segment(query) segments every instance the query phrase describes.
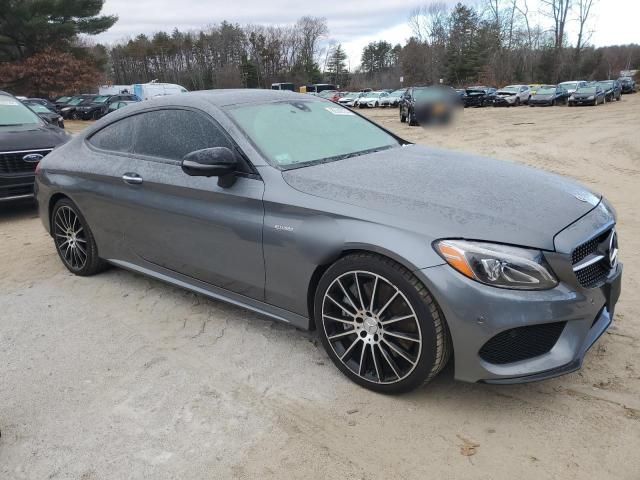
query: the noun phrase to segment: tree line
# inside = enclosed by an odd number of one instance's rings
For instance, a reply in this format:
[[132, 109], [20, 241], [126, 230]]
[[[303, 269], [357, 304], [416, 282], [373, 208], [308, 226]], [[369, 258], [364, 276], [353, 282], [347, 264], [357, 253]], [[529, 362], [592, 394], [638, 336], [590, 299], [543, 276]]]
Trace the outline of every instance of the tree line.
[[[535, 11], [531, 6], [533, 0], [480, 0], [452, 5], [437, 1], [407, 13], [412, 36], [401, 45], [381, 40], [366, 45], [359, 58], [348, 59], [342, 45], [332, 40], [326, 19], [306, 16], [289, 25], [242, 25], [224, 22], [200, 31], [174, 31], [137, 36], [110, 46], [91, 43], [87, 38], [107, 30], [117, 21], [117, 17], [100, 15], [104, 0], [76, 0], [69, 2], [54, 0], [0, 0], [0, 86], [18, 94], [52, 96], [81, 91], [94, 91], [100, 83], [129, 84], [155, 80], [180, 84], [191, 90], [238, 87], [265, 88], [276, 82], [291, 82], [297, 85], [322, 82], [332, 83], [345, 88], [392, 88], [411, 85], [443, 83], [456, 86], [482, 83], [497, 86], [509, 83], [554, 83], [566, 79], [600, 79], [617, 77], [620, 70], [637, 67], [640, 62], [640, 45], [596, 47], [589, 45], [595, 22], [591, 16], [596, 0], [537, 0]], [[347, 60], [358, 67], [350, 71]]]

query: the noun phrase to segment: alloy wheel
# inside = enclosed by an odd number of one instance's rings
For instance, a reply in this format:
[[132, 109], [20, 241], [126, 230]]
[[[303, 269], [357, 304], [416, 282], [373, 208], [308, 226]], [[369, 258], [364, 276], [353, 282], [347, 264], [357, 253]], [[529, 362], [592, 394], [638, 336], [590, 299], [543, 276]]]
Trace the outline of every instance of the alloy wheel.
[[344, 273], [335, 279], [326, 290], [322, 302], [322, 324], [328, 341], [337, 358], [353, 373], [366, 381], [378, 384], [387, 384], [399, 382], [409, 376], [418, 364], [422, 348], [422, 335], [419, 323], [414, 309], [403, 292], [389, 280], [380, 275], [368, 271], [357, 270]]
[[78, 216], [70, 207], [64, 205], [57, 209], [54, 220], [54, 233], [55, 243], [62, 258], [72, 270], [81, 270], [86, 265], [88, 256], [87, 251], [87, 240], [86, 233]]

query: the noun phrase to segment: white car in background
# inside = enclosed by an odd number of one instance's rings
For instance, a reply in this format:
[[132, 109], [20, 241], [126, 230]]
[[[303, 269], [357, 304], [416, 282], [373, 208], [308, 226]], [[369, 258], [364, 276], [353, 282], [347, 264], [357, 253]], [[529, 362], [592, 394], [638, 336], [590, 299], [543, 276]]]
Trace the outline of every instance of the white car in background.
[[386, 98], [390, 94], [385, 91], [373, 91], [366, 93], [361, 97], [357, 100], [356, 104], [359, 108], [363, 108], [367, 107], [371, 108], [380, 106], [382, 99]]
[[407, 90], [406, 88], [402, 88], [394, 91], [390, 93], [385, 97], [381, 98], [380, 105], [382, 107], [397, 107], [402, 97]]
[[516, 106], [528, 103], [531, 96], [531, 91], [529, 85], [508, 85], [496, 91], [494, 102], [494, 106]]
[[583, 81], [567, 81], [559, 84], [557, 85], [565, 90], [571, 95], [576, 92], [578, 88], [586, 87], [588, 83], [589, 82]]
[[350, 107], [354, 107], [357, 100], [361, 97], [365, 95], [365, 93], [361, 92], [350, 92], [338, 99], [338, 103], [341, 105]]

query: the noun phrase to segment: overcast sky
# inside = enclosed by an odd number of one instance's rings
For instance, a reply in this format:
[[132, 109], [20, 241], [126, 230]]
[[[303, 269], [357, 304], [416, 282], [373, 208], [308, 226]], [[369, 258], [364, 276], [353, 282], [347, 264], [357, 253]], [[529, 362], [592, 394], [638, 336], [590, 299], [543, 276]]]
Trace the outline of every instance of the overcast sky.
[[[242, 0], [238, 1], [168, 0], [106, 0], [103, 13], [119, 15], [119, 21], [107, 32], [97, 37], [98, 41], [109, 43], [134, 37], [140, 33], [150, 34], [159, 30], [170, 31], [175, 27], [181, 30], [198, 30], [225, 20], [242, 24], [285, 24], [294, 22], [303, 15], [319, 16], [327, 18], [329, 30], [329, 40], [340, 42], [348, 53], [351, 70], [359, 64], [362, 48], [371, 41], [383, 40], [401, 44], [412, 35], [407, 22], [410, 13], [415, 7], [430, 4], [429, 0], [376, 0], [372, 1], [352, 0], [328, 0], [313, 2], [297, 0]], [[595, 31], [591, 42], [598, 46], [631, 43], [640, 43], [640, 29], [638, 23], [640, 16], [640, 0], [598, 0], [591, 24]], [[530, 10], [535, 10], [538, 0], [528, 0]], [[455, 4], [456, 0], [450, 0], [446, 3]], [[472, 3], [481, 4], [481, 0]], [[306, 6], [313, 4], [317, 7]]]

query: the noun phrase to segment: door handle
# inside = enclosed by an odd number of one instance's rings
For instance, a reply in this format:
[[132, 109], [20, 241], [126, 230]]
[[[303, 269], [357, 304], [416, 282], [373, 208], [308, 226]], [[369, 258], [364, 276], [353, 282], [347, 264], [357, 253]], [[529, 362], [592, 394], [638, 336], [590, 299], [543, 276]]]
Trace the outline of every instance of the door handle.
[[136, 173], [127, 173], [123, 174], [122, 179], [125, 183], [133, 185], [143, 184], [143, 180], [141, 176]]

